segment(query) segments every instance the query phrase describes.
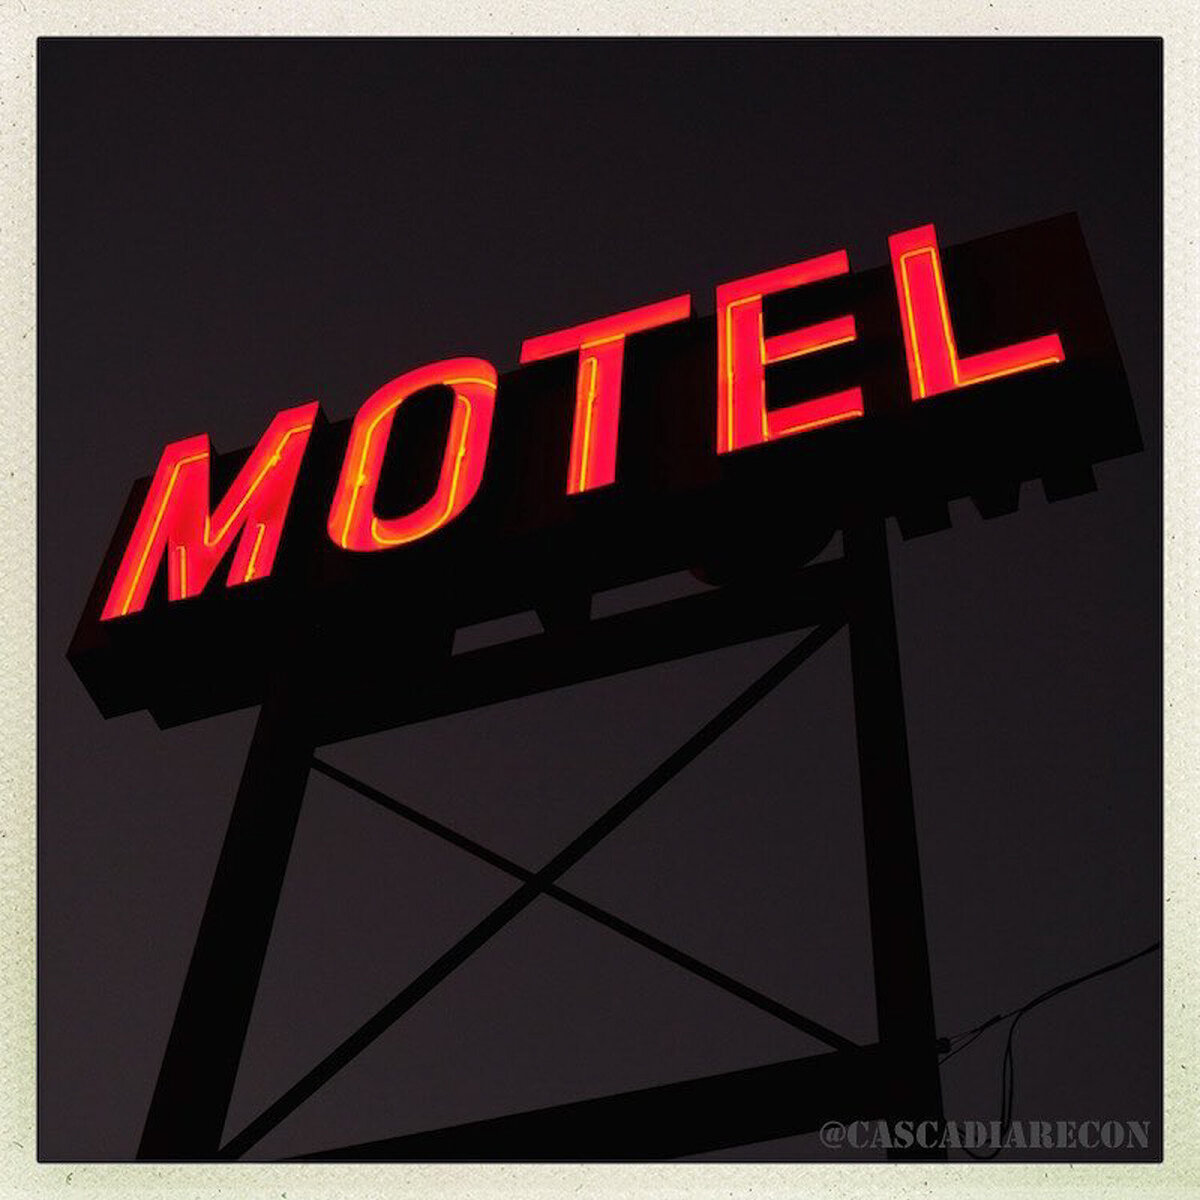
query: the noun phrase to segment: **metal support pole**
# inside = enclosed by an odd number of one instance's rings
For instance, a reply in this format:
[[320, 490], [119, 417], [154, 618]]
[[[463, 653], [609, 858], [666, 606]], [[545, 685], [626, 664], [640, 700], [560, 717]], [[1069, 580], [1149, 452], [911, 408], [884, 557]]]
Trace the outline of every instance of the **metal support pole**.
[[[943, 1115], [931, 984], [905, 718], [886, 531], [883, 519], [874, 517], [844, 529], [844, 551], [848, 572], [848, 613], [879, 1041], [885, 1057], [889, 1122], [942, 1121]], [[946, 1158], [945, 1153], [914, 1149], [889, 1152], [889, 1158]]]
[[137, 1154], [143, 1160], [210, 1160], [216, 1158], [303, 799], [313, 750], [302, 708], [289, 678], [277, 678], [261, 709]]

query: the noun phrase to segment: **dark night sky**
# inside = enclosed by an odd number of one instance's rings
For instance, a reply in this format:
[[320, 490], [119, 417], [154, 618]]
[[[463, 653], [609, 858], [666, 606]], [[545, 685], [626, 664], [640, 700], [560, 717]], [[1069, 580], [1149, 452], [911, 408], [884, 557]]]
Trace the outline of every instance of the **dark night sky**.
[[[105, 42], [42, 42], [39, 69], [39, 1142], [42, 1158], [119, 1159], [133, 1156], [255, 717], [248, 711], [161, 733], [146, 714], [103, 721], [65, 660], [66, 647], [132, 480], [151, 470], [164, 443], [205, 430], [221, 450], [255, 443], [275, 410], [315, 397], [339, 420], [387, 378], [431, 360], [472, 353], [511, 369], [523, 337], [689, 290], [703, 312], [717, 283], [843, 246], [856, 267], [883, 263], [888, 233], [932, 220], [944, 245], [1073, 210], [1079, 213], [1134, 394], [1147, 451], [1097, 468], [1098, 492], [1053, 506], [1029, 483], [1019, 513], [985, 524], [965, 502], [947, 533], [891, 544], [938, 1028], [950, 1034], [1158, 938], [1160, 915], [1161, 48], [1158, 42]], [[565, 878], [563, 884], [856, 1039], [875, 1035], [847, 648], [844, 634]], [[279, 1156], [791, 1057], [817, 1044], [543, 898], [261, 1144], [255, 1154]], [[233, 1133], [504, 895], [511, 882], [318, 777], [310, 784], [229, 1121]], [[327, 757], [535, 868], [795, 641], [792, 635], [338, 746]], [[1160, 960], [1155, 955], [1055, 1000], [1024, 1021], [1017, 1042], [1017, 1116], [1160, 1119]], [[943, 1069], [947, 1113], [982, 1120], [998, 1114], [1001, 1036], [994, 1031]], [[727, 1152], [724, 1158], [819, 1158], [813, 1136]]]

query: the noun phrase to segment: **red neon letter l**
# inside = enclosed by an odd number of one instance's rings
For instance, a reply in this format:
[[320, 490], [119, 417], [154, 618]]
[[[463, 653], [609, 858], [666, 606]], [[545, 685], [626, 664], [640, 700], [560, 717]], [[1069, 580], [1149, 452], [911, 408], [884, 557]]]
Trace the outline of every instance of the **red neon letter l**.
[[1058, 334], [1051, 334], [971, 356], [959, 357], [950, 316], [934, 225], [925, 225], [890, 236], [889, 246], [901, 318], [911, 392], [914, 401], [1008, 375], [1064, 361], [1065, 357]]

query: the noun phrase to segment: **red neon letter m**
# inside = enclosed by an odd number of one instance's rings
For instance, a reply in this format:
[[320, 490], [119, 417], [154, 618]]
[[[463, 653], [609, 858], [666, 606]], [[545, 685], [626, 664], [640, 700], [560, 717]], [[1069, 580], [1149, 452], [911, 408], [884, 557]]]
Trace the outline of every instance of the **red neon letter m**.
[[173, 601], [200, 594], [233, 541], [238, 539], [226, 585], [232, 587], [270, 574], [296, 479], [318, 407], [314, 402], [278, 413], [214, 512], [209, 512], [209, 440], [204, 434], [170, 444], [164, 450], [101, 615], [102, 621], [142, 610], [164, 555], [168, 565], [168, 597]]

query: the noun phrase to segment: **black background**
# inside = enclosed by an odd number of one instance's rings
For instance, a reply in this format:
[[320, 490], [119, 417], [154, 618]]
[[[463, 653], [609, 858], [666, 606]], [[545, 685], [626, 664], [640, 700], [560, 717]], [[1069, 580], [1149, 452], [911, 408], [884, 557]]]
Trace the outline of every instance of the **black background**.
[[[689, 290], [703, 312], [718, 282], [843, 246], [856, 267], [884, 262], [888, 233], [932, 220], [944, 245], [1070, 210], [1079, 212], [1130, 381], [1148, 450], [1098, 468], [1098, 493], [1051, 506], [1028, 484], [1018, 514], [985, 523], [963, 503], [949, 532], [892, 546], [938, 1029], [950, 1034], [1154, 940], [1160, 932], [1161, 45], [1157, 42], [158, 42], [42, 41], [39, 69], [39, 1152], [44, 1159], [133, 1157], [253, 723], [250, 711], [161, 734], [145, 714], [103, 722], [65, 661], [66, 645], [132, 479], [151, 470], [165, 442], [206, 430], [221, 450], [254, 443], [275, 410], [313, 398], [342, 419], [382, 382], [424, 361], [470, 353], [511, 368], [524, 337]], [[843, 635], [562, 881], [568, 887], [858, 1040], [875, 1034], [846, 643]], [[542, 899], [255, 1149], [256, 1156], [286, 1155], [795, 1056], [817, 1045]], [[226, 1133], [235, 1132], [512, 888], [510, 882], [316, 777], [310, 785]], [[342, 745], [327, 756], [534, 868], [795, 641], [791, 636]], [[1161, 1136], [1161, 962], [1154, 956], [1057, 999], [1024, 1021], [1017, 1042], [1017, 1116], [1148, 1119]], [[965, 1119], [998, 1115], [1000, 1034], [993, 1032], [944, 1068], [947, 1114]], [[723, 1159], [824, 1157], [815, 1136], [722, 1153]]]

